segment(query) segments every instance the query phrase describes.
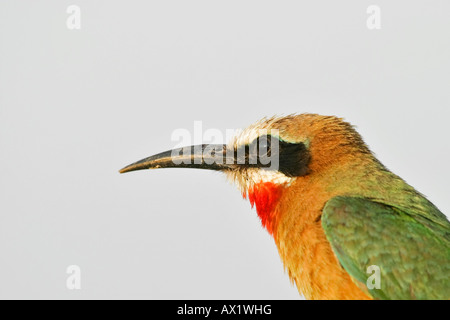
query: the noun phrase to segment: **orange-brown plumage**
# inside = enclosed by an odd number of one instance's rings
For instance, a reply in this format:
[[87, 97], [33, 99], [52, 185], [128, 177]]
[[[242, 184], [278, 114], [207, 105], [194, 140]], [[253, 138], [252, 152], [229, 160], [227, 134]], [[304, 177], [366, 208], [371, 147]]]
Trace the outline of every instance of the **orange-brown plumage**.
[[[264, 119], [247, 128], [227, 145], [215, 145], [214, 156], [218, 155], [227, 162], [216, 163], [213, 155], [205, 152], [208, 146], [193, 146], [187, 150], [194, 150], [194, 154], [177, 149], [152, 156], [127, 166], [121, 172], [160, 167], [189, 167], [222, 171], [237, 184], [245, 198], [255, 207], [263, 225], [273, 237], [287, 273], [302, 295], [309, 299], [449, 299], [450, 290], [450, 223], [434, 205], [400, 178], [385, 168], [373, 155], [354, 128], [348, 123], [337, 117], [311, 114], [303, 114], [277, 118]], [[375, 289], [368, 284], [368, 270], [375, 266], [380, 270], [383, 286]], [[266, 166], [263, 161], [268, 154], [272, 156], [270, 164], [276, 163], [275, 168]], [[187, 164], [174, 162], [187, 159], [196, 161]], [[258, 150], [257, 158], [251, 150]]]
[[[332, 193], [326, 192], [318, 179], [310, 178], [298, 180], [291, 187], [285, 191], [284, 196], [280, 201], [278, 211], [280, 213], [275, 242], [278, 248], [280, 256], [283, 261], [291, 280], [295, 281], [299, 291], [308, 299], [370, 299], [363, 291], [359, 289], [339, 263], [326, 237], [320, 221], [323, 207], [327, 201], [333, 197]], [[299, 198], [300, 192], [302, 201], [292, 201]]]
[[[290, 117], [284, 118], [274, 126], [281, 129], [285, 137], [301, 137], [302, 141], [308, 140], [310, 144], [311, 160], [309, 167], [311, 173], [292, 182], [288, 188], [284, 188], [272, 215], [275, 219], [270, 224], [274, 227], [273, 235], [282, 260], [291, 280], [295, 282], [299, 291], [308, 299], [371, 299], [368, 295], [355, 284], [347, 272], [342, 268], [327, 239], [321, 224], [322, 210], [326, 202], [335, 196], [345, 192], [342, 188], [332, 189], [327, 189], [338, 176], [338, 171], [347, 171], [349, 166], [354, 166], [366, 157], [368, 150], [358, 136], [353, 135], [353, 130], [349, 131], [350, 126], [336, 118], [316, 115], [304, 115], [300, 117]], [[358, 143], [349, 144], [350, 141]], [[365, 157], [360, 157], [361, 152]], [[331, 136], [328, 132], [334, 132]]]

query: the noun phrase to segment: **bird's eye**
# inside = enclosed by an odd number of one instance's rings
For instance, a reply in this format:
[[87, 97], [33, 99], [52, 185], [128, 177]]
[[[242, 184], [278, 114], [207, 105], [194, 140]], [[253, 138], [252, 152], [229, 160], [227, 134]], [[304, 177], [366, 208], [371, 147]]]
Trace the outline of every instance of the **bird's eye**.
[[270, 148], [271, 144], [270, 140], [270, 136], [262, 136], [258, 138], [258, 144], [259, 150], [268, 151]]

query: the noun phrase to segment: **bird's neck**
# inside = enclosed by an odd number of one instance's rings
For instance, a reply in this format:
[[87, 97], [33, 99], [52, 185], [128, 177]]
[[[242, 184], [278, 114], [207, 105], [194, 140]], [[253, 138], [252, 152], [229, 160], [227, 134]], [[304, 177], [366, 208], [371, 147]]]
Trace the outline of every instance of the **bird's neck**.
[[271, 182], [262, 182], [254, 185], [248, 190], [247, 194], [243, 194], [244, 198], [248, 198], [252, 206], [255, 206], [258, 215], [261, 220], [262, 225], [266, 228], [269, 233], [275, 237], [276, 237], [276, 230], [278, 219], [277, 205], [282, 195], [284, 189], [285, 189], [283, 184], [278, 184]]

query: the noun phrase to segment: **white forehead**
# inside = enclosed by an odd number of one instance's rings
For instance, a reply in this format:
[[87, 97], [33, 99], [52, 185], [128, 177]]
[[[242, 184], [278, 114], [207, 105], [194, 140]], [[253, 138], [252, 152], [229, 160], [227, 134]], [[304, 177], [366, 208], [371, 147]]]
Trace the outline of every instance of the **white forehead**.
[[274, 137], [279, 137], [279, 130], [271, 128], [273, 124], [278, 118], [269, 118], [271, 119], [264, 118], [243, 130], [237, 130], [234, 138], [231, 142], [231, 146], [237, 146], [249, 144], [253, 141], [260, 136], [269, 134]]

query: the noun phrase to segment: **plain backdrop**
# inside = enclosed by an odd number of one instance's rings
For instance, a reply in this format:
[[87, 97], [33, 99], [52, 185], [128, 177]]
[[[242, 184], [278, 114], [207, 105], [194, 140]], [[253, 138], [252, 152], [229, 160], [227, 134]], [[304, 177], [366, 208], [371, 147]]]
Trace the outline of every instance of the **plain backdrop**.
[[[450, 213], [449, 181], [450, 51], [450, 2], [446, 1], [196, 1], [111, 1], [0, 1], [0, 298], [115, 299], [301, 299], [285, 273], [273, 240], [262, 227], [254, 209], [221, 174], [209, 171], [178, 169], [147, 171], [121, 175], [117, 171], [129, 163], [173, 147], [172, 133], [180, 127], [192, 131], [195, 121], [202, 121], [203, 129], [225, 130], [242, 128], [265, 116], [307, 112], [342, 116], [356, 126], [371, 148], [385, 165], [423, 193], [446, 214]], [[366, 24], [369, 5], [377, 5], [381, 11], [381, 29], [371, 31]], [[81, 290], [69, 290], [66, 284], [70, 264], [81, 268]], [[68, 5], [77, 5], [81, 11], [81, 29], [68, 29]]]

